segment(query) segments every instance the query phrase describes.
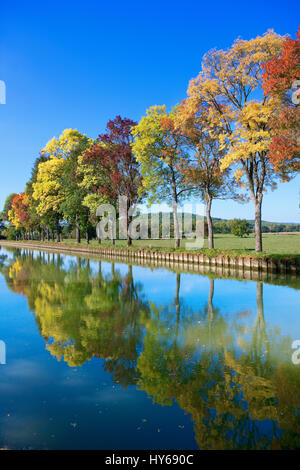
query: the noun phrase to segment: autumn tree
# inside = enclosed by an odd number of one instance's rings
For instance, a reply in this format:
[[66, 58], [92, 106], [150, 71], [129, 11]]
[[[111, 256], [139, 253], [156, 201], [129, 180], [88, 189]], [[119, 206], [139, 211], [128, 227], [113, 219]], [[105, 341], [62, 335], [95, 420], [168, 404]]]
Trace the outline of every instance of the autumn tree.
[[62, 214], [60, 209], [63, 198], [62, 184], [61, 184], [65, 163], [65, 159], [53, 157], [48, 160], [39, 164], [39, 167], [37, 176], [37, 180], [33, 185], [33, 194], [32, 192], [33, 199], [37, 201], [36, 211], [40, 217], [47, 221], [47, 225], [53, 230], [56, 230], [58, 240], [59, 238], [59, 223], [62, 218]]
[[18, 194], [14, 193], [11, 193], [6, 199], [5, 201], [3, 210], [1, 214], [3, 219], [3, 220], [8, 221], [8, 212], [12, 209], [12, 205], [14, 197]]
[[184, 177], [177, 167], [181, 158], [188, 160], [187, 141], [184, 135], [179, 132], [175, 125], [176, 107], [167, 113], [165, 104], [161, 106], [153, 106], [146, 111], [146, 116], [142, 117], [138, 125], [134, 127], [132, 131], [135, 139], [132, 147], [137, 159], [141, 165], [142, 185], [140, 189], [140, 193], [146, 192], [150, 204], [164, 200], [172, 205], [173, 209], [175, 248], [180, 247], [180, 238], [177, 205], [192, 193], [192, 188], [191, 184], [186, 184]]
[[220, 145], [220, 136], [222, 132], [222, 127], [217, 125], [215, 121], [213, 108], [208, 104], [200, 104], [198, 100], [184, 100], [181, 104], [175, 120], [176, 125], [183, 134], [187, 136], [190, 152], [187, 157], [186, 153], [181, 154], [179, 159], [178, 168], [182, 174], [185, 184], [196, 187], [206, 204], [206, 213], [208, 232], [208, 244], [210, 249], [214, 249], [213, 224], [211, 214], [212, 204], [214, 199], [237, 198], [236, 185], [231, 175], [230, 169], [221, 170], [221, 159], [224, 157], [226, 149]]
[[[92, 162], [85, 162], [84, 153], [78, 156], [76, 170], [76, 177], [78, 186], [76, 191], [80, 191], [82, 196], [82, 206], [88, 209], [89, 213], [89, 220], [92, 225], [96, 226], [98, 219], [97, 214], [97, 208], [102, 204], [110, 203], [114, 204], [114, 200], [110, 199], [108, 195], [98, 189], [103, 187], [108, 178], [100, 160], [95, 160]], [[101, 238], [99, 238], [97, 233], [98, 241], [101, 244]]]
[[276, 108], [276, 103], [267, 97], [259, 99], [262, 82], [262, 64], [268, 62], [272, 57], [280, 56], [284, 38], [269, 30], [264, 36], [249, 40], [237, 39], [229, 50], [213, 50], [204, 56], [201, 71], [197, 78], [190, 81], [188, 92], [188, 100], [196, 102], [197, 106], [209, 105], [211, 110], [211, 121], [222, 127], [223, 131], [220, 135], [220, 143], [226, 150], [226, 154], [221, 161], [221, 171], [231, 167], [235, 170], [235, 176], [240, 185], [249, 191], [255, 210], [255, 245], [258, 252], [262, 250], [261, 212], [263, 195], [269, 185], [274, 190], [276, 174], [268, 156], [271, 136], [270, 119]]
[[2, 237], [2, 233], [5, 229], [5, 225], [1, 215], [0, 216], [0, 238]]
[[262, 66], [264, 73], [262, 74], [264, 95], [273, 98], [278, 104], [277, 108], [271, 119], [271, 133], [272, 139], [270, 147], [269, 156], [271, 162], [277, 171], [291, 174], [300, 171], [300, 137], [299, 133], [300, 125], [300, 98], [299, 91], [296, 89], [300, 87], [300, 26], [296, 35], [296, 39], [285, 38], [282, 45], [282, 54], [278, 57], [274, 57]]
[[[90, 144], [92, 141], [75, 129], [65, 129], [57, 140], [55, 136], [48, 142], [43, 150], [43, 155], [47, 157], [46, 160], [39, 163], [36, 178], [36, 182], [33, 183], [33, 191], [32, 196], [38, 203], [36, 208], [37, 212], [40, 216], [45, 218], [52, 227], [56, 229], [58, 241], [60, 238], [60, 222], [64, 217], [64, 210], [73, 206], [72, 213], [78, 209], [78, 203], [74, 204], [76, 181], [74, 187], [74, 175], [76, 171], [71, 171], [72, 159], [75, 161], [75, 167], [78, 153], [83, 152]], [[79, 214], [74, 215], [77, 233], [80, 231]], [[69, 217], [70, 213], [67, 211], [65, 218]], [[68, 171], [70, 171], [69, 177], [65, 177]]]
[[[97, 143], [85, 152], [84, 157], [84, 162], [88, 164], [100, 164], [102, 169], [104, 180], [102, 186], [94, 188], [95, 192], [105, 195], [108, 199], [116, 202], [119, 196], [127, 196], [127, 210], [140, 201], [141, 197], [137, 191], [141, 183], [140, 169], [131, 147], [133, 140], [132, 129], [137, 123], [127, 118], [122, 118], [118, 115], [114, 120], [110, 120], [107, 124], [105, 133], [98, 135]], [[131, 216], [126, 217], [127, 246], [132, 244], [130, 230], [128, 230], [131, 219]]]
[[[32, 227], [32, 222], [30, 214], [28, 196], [23, 192], [15, 195], [13, 199], [11, 208], [8, 212], [8, 218], [11, 223], [18, 229], [22, 229], [23, 231], [28, 232]], [[29, 233], [28, 236], [29, 239]]]
[[33, 185], [37, 180], [39, 164], [48, 160], [48, 158], [44, 152], [40, 152], [40, 155], [36, 159], [33, 166], [30, 179], [27, 182], [25, 188], [25, 193], [27, 198], [28, 204], [28, 208], [34, 229], [39, 231], [39, 233], [42, 239], [44, 238], [44, 225], [46, 224], [46, 220], [37, 213], [37, 208], [38, 202], [33, 197]]
[[82, 183], [84, 176], [81, 171], [81, 167], [82, 155], [90, 145], [89, 140], [84, 140], [79, 143], [75, 149], [71, 151], [68, 157], [65, 161], [62, 177], [62, 191], [64, 196], [60, 206], [63, 216], [71, 225], [76, 227], [76, 238], [78, 243], [80, 243], [80, 231], [81, 229], [85, 230], [87, 243], [89, 243], [89, 235], [91, 224], [91, 220], [89, 207], [84, 203], [87, 195], [86, 189]]

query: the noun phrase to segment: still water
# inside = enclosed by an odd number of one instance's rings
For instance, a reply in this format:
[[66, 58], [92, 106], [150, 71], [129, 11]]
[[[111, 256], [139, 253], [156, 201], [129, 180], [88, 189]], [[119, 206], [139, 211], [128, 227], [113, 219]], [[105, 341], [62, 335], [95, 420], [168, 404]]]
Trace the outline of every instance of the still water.
[[0, 252], [0, 339], [5, 346], [5, 364], [0, 364], [0, 448], [23, 449], [261, 449], [300, 448], [300, 366], [296, 350], [291, 349], [293, 341], [300, 340], [300, 278], [270, 283], [219, 279], [212, 275], [191, 274], [77, 257], [29, 250], [2, 248]]

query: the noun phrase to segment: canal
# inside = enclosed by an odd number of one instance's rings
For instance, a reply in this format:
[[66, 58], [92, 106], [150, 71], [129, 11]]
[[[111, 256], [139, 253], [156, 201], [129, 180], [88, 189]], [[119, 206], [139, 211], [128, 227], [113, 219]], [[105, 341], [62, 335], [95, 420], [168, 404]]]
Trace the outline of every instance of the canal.
[[300, 278], [273, 277], [272, 281], [223, 279], [211, 273], [204, 275], [163, 268], [153, 268], [73, 255], [7, 247], [0, 249], [0, 447], [12, 449], [281, 449], [300, 448]]

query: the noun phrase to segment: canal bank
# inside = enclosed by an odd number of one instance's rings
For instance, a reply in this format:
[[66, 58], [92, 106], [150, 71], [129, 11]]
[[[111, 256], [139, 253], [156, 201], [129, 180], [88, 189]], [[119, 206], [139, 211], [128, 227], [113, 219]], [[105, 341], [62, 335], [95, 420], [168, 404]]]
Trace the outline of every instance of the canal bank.
[[125, 261], [132, 261], [146, 265], [152, 265], [156, 267], [160, 265], [174, 267], [184, 265], [193, 270], [204, 273], [208, 271], [219, 275], [226, 274], [233, 276], [249, 278], [257, 278], [256, 273], [260, 273], [262, 276], [275, 274], [300, 276], [300, 261], [299, 257], [286, 257], [278, 255], [274, 256], [253, 256], [245, 255], [231, 256], [220, 254], [213, 256], [199, 252], [177, 251], [150, 250], [129, 248], [99, 247], [65, 245], [62, 243], [53, 243], [49, 244], [31, 241], [21, 242], [17, 242], [2, 240], [0, 245], [22, 248], [28, 248], [55, 251], [103, 256]]

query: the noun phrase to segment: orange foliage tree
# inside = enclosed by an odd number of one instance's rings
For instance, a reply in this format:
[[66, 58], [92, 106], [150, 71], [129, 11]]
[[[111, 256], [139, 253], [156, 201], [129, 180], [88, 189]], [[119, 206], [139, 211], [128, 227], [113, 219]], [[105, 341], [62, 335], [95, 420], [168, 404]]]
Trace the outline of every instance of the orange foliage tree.
[[262, 76], [263, 82], [263, 87], [265, 96], [269, 96], [278, 102], [277, 110], [274, 114], [271, 121], [272, 135], [272, 140], [269, 151], [269, 158], [274, 167], [277, 172], [282, 172], [289, 175], [296, 171], [300, 171], [300, 137], [299, 133], [300, 125], [300, 94], [298, 89], [300, 86], [300, 26], [296, 35], [296, 39], [286, 38], [283, 43], [282, 48], [282, 54], [278, 57], [274, 57], [268, 62], [263, 65], [264, 72]]

